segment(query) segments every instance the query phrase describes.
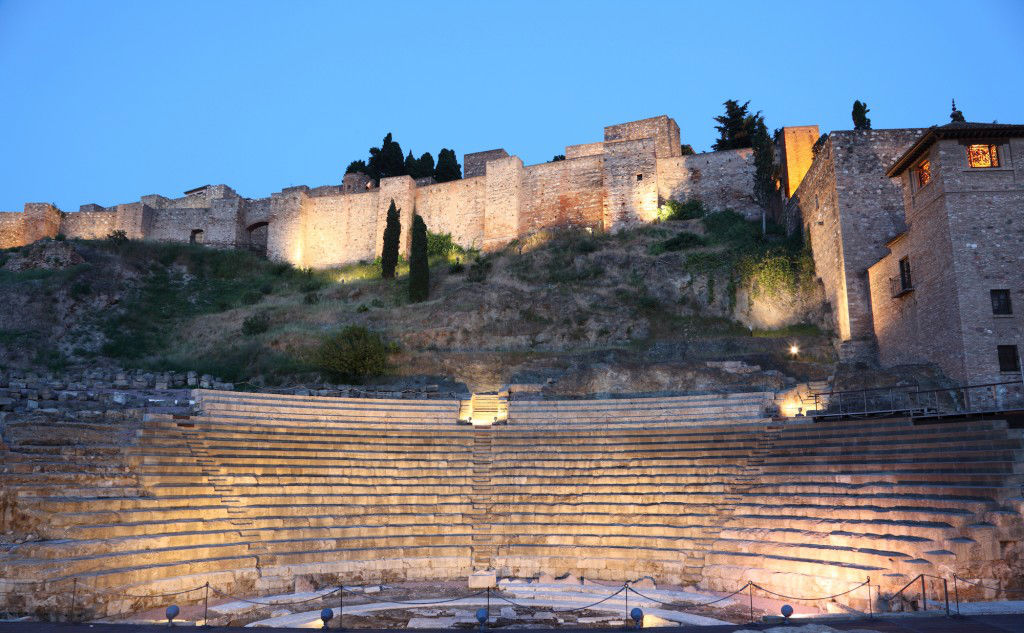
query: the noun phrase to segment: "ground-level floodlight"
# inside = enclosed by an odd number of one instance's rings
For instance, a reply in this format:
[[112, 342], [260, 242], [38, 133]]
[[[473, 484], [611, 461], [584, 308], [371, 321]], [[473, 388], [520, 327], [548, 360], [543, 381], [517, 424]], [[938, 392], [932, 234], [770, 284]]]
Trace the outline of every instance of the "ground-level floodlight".
[[784, 604], [781, 608], [781, 613], [787, 621], [792, 615], [794, 610], [792, 606], [788, 604]]
[[634, 621], [637, 627], [641, 627], [644, 615], [642, 609], [638, 607], [634, 607], [630, 612], [630, 616]]
[[333, 610], [330, 608], [323, 608], [320, 614], [320, 619], [322, 620], [324, 629], [327, 629], [329, 621], [333, 618]]
[[171, 605], [167, 607], [165, 612], [166, 618], [168, 621], [169, 626], [173, 625], [173, 619], [179, 615], [180, 611], [179, 607], [176, 605]]
[[476, 618], [479, 623], [481, 631], [484, 627], [484, 626], [488, 619], [489, 614], [487, 609], [481, 608], [476, 611]]

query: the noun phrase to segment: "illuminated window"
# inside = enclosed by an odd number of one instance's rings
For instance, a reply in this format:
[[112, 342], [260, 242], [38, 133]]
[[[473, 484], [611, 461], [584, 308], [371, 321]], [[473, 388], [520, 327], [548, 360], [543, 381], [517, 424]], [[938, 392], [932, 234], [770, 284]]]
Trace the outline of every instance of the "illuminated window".
[[931, 168], [929, 160], [925, 159], [919, 163], [915, 170], [918, 188], [922, 188], [930, 182], [931, 178]]
[[986, 168], [999, 167], [998, 150], [996, 145], [992, 144], [972, 144], [967, 146], [967, 152], [969, 165], [973, 168]]

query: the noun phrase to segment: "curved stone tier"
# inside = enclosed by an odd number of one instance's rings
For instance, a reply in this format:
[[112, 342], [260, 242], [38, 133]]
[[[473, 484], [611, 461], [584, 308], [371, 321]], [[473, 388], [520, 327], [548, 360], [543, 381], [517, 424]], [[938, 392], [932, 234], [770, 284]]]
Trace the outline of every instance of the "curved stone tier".
[[[40, 537], [0, 551], [0, 591], [10, 607], [67, 610], [73, 589], [78, 608], [112, 614], [165, 603], [161, 594], [209, 584], [236, 595], [294, 591], [298, 576], [317, 584], [465, 578], [475, 570], [494, 569], [500, 577], [572, 573], [596, 580], [626, 581], [649, 575], [661, 582], [732, 591], [750, 580], [779, 593], [801, 597], [843, 592], [870, 576], [872, 584], [890, 591], [919, 573], [992, 578], [1007, 546], [1021, 540], [1021, 433], [997, 421], [966, 421], [918, 427], [903, 419], [820, 424], [771, 422], [762, 416], [773, 395], [764, 393], [608, 400], [510, 402], [508, 424], [472, 427], [458, 423], [459, 401], [326, 398], [198, 390], [192, 415], [156, 414], [90, 422], [29, 418], [7, 421], [3, 430], [2, 529]], [[840, 600], [864, 606], [867, 591]], [[177, 597], [178, 602], [199, 601], [202, 592]]]

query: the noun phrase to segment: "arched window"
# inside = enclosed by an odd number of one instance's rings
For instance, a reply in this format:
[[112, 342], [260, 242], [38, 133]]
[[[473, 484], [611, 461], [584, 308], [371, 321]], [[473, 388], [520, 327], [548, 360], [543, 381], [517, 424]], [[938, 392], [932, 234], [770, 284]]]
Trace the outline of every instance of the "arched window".
[[251, 250], [260, 254], [265, 255], [267, 250], [268, 230], [268, 222], [257, 222], [247, 228], [248, 242], [247, 246]]

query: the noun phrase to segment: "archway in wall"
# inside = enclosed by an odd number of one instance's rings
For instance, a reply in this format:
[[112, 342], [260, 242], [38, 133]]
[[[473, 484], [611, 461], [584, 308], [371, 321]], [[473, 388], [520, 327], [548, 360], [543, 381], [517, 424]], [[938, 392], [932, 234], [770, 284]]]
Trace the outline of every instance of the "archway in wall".
[[191, 232], [189, 242], [192, 244], [202, 244], [204, 240], [204, 231], [201, 229], [193, 229]]
[[247, 245], [249, 249], [261, 255], [265, 256], [267, 252], [268, 230], [268, 222], [258, 222], [248, 226], [247, 231], [248, 241]]

